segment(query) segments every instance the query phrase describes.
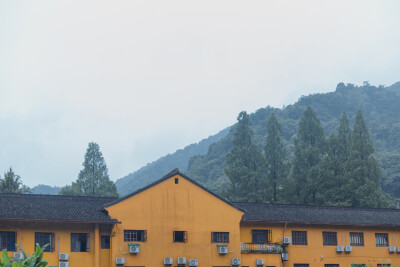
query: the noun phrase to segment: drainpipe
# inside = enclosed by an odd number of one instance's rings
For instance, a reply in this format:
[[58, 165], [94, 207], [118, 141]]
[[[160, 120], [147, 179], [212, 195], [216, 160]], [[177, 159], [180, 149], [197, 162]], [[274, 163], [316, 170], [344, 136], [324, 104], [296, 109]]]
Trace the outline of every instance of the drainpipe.
[[100, 246], [99, 229], [99, 224], [95, 224], [95, 228], [94, 243], [94, 267], [99, 267], [100, 255]]

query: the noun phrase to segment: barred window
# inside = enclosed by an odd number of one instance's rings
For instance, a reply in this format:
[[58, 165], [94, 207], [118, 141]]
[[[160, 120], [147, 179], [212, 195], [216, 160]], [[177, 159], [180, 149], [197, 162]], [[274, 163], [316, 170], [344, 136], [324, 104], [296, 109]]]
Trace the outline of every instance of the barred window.
[[364, 242], [363, 233], [361, 232], [350, 232], [350, 245], [353, 246], [364, 246]]
[[48, 245], [44, 250], [44, 252], [51, 252], [55, 251], [55, 240], [54, 242], [55, 234], [53, 233], [47, 233], [39, 232], [35, 232], [35, 245], [34, 249], [36, 249], [36, 244], [39, 244], [42, 249], [44, 247], [42, 246]]
[[325, 264], [324, 267], [339, 267], [339, 264]]
[[212, 232], [211, 235], [211, 242], [214, 243], [229, 243], [229, 232]]
[[272, 235], [271, 230], [260, 230], [252, 229], [252, 243], [259, 244], [264, 244], [271, 243], [272, 241]]
[[292, 231], [292, 244], [295, 245], [307, 245], [307, 231]]
[[377, 264], [377, 267], [389, 267], [392, 265], [390, 264]]
[[124, 241], [127, 242], [133, 242], [131, 241], [140, 242], [146, 242], [147, 240], [147, 231], [145, 230], [124, 230]]
[[11, 251], [16, 251], [15, 247], [16, 241], [16, 232], [2, 231], [0, 231], [0, 250], [2, 250], [4, 249], [10, 252]]
[[351, 264], [351, 267], [366, 267], [366, 265], [364, 264]]
[[187, 231], [173, 231], [173, 241], [179, 243], [184, 243], [188, 242], [188, 236]]
[[294, 264], [294, 267], [309, 267], [309, 264]]
[[90, 250], [90, 234], [88, 233], [72, 233], [71, 236], [71, 252], [89, 252]]
[[101, 249], [110, 249], [110, 236], [108, 235], [102, 235], [101, 238]]
[[323, 245], [326, 246], [336, 246], [337, 244], [337, 233], [335, 232], [322, 232], [323, 236]]
[[376, 246], [379, 247], [388, 247], [388, 234], [386, 233], [377, 233], [375, 234]]

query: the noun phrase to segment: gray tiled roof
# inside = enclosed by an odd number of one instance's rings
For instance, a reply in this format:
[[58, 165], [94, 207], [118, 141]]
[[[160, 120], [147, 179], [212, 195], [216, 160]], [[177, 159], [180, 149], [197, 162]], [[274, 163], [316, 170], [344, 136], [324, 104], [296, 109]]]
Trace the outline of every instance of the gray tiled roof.
[[246, 211], [242, 218], [242, 222], [274, 222], [306, 224], [339, 225], [372, 226], [382, 226], [387, 227], [400, 226], [400, 210], [396, 209], [371, 209], [361, 208], [339, 207], [313, 206], [281, 205], [254, 203], [234, 203], [234, 205]]
[[7, 220], [52, 221], [76, 222], [91, 223], [114, 223], [117, 221], [110, 218], [103, 209], [105, 204], [114, 200], [117, 198], [85, 197], [70, 196], [48, 195], [22, 194], [0, 194], [0, 220]]

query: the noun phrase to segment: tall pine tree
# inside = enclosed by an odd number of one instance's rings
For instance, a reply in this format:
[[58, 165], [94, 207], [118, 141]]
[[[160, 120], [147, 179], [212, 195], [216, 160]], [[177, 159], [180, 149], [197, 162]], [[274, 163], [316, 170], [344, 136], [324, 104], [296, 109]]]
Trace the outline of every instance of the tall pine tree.
[[361, 111], [358, 111], [352, 133], [351, 138], [351, 149], [349, 158], [346, 164], [345, 177], [347, 181], [346, 194], [351, 206], [356, 207], [381, 207], [387, 204], [383, 201], [380, 183], [381, 171], [376, 159], [373, 155], [374, 149], [373, 145], [370, 139], [369, 133], [363, 118]]
[[250, 127], [250, 122], [249, 115], [244, 111], [239, 114], [233, 138], [233, 146], [231, 150], [227, 155], [227, 167], [225, 168], [225, 172], [231, 182], [231, 184], [227, 191], [228, 198], [233, 201], [260, 202], [264, 200], [262, 186], [265, 182], [265, 160], [260, 150], [252, 141], [253, 132]]
[[13, 193], [11, 194], [20, 193], [31, 193], [31, 189], [23, 184], [23, 183], [20, 176], [14, 173], [14, 172], [11, 167], [4, 175], [3, 179], [0, 178], [0, 193]]
[[286, 168], [285, 150], [282, 141], [282, 131], [281, 126], [276, 117], [274, 113], [272, 113], [269, 118], [267, 125], [267, 129], [266, 144], [264, 149], [265, 153], [267, 172], [267, 181], [266, 188], [272, 187], [272, 192], [270, 202], [276, 203], [281, 201], [281, 192], [283, 183], [286, 176], [287, 175]]
[[290, 177], [291, 182], [287, 184], [289, 185], [287, 192], [291, 192], [288, 196], [290, 202], [298, 204], [319, 204], [320, 202], [319, 198], [321, 198], [320, 190], [323, 184], [324, 180], [321, 174], [322, 169], [321, 162], [324, 154], [326, 142], [322, 126], [313, 109], [309, 105], [304, 112], [299, 124], [298, 134], [295, 140], [295, 148]]
[[60, 194], [69, 195], [97, 196], [104, 196], [114, 197], [118, 196], [117, 190], [115, 184], [109, 179], [108, 170], [98, 144], [91, 142], [89, 145], [85, 155], [85, 159], [83, 163], [84, 168], [80, 171], [77, 181], [73, 182], [71, 186], [67, 186], [61, 189]]

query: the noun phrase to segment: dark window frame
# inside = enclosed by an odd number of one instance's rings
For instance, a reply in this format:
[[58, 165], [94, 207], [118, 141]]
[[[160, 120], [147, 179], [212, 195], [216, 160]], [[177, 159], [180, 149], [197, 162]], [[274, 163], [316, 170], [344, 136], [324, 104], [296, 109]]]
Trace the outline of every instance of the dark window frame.
[[111, 236], [109, 235], [101, 235], [101, 249], [110, 249], [111, 240]]
[[47, 232], [35, 232], [35, 241], [34, 250], [36, 250], [36, 244], [39, 244], [42, 249], [44, 245], [48, 244], [49, 245], [45, 248], [44, 252], [54, 252], [55, 250], [55, 233]]
[[124, 230], [124, 242], [146, 242], [147, 240], [147, 230]]
[[252, 236], [252, 243], [255, 244], [267, 244], [272, 242], [272, 231], [267, 229], [253, 229], [251, 230]]
[[211, 242], [214, 243], [229, 243], [229, 232], [211, 232]]
[[[376, 247], [389, 247], [389, 237], [388, 233], [375, 233], [375, 239]], [[384, 240], [384, 242], [381, 242], [381, 241], [377, 239], [383, 238]]]
[[294, 264], [294, 267], [309, 267], [309, 264], [305, 264], [304, 263], [300, 264]]
[[[364, 236], [363, 232], [351, 232], [349, 233], [350, 239], [350, 246], [364, 246]], [[356, 241], [358, 242], [355, 242]]]
[[324, 231], [322, 232], [323, 240], [323, 246], [337, 246], [337, 232], [328, 232]]
[[[71, 233], [71, 252], [90, 252], [90, 233]], [[81, 245], [84, 244], [84, 246]]]
[[292, 245], [308, 245], [307, 235], [307, 231], [292, 231]]
[[17, 232], [13, 231], [0, 231], [0, 250], [6, 249], [6, 250], [10, 252], [14, 252], [16, 251], [16, 247], [15, 245], [17, 241]]
[[188, 235], [187, 231], [173, 231], [173, 242], [176, 243], [187, 243], [188, 241]]
[[324, 264], [324, 267], [339, 267], [339, 264]]

